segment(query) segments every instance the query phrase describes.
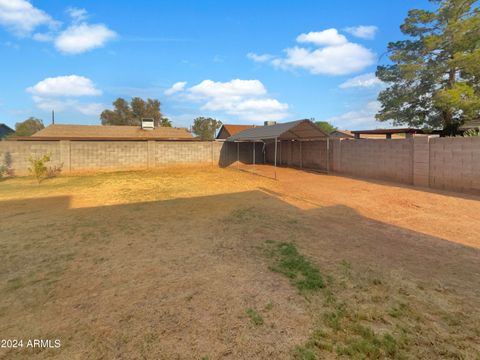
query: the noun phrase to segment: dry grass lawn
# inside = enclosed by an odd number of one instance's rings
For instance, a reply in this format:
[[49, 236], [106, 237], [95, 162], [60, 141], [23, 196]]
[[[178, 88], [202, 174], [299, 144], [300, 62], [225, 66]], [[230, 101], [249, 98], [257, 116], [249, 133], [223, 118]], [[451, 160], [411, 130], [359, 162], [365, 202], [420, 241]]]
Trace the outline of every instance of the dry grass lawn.
[[0, 349], [1, 359], [53, 358], [66, 359], [325, 359], [344, 358], [367, 359], [480, 359], [480, 198], [430, 191], [384, 183], [280, 169], [278, 181], [233, 170], [208, 167], [110, 173], [49, 179], [38, 185], [30, 177], [0, 181], [0, 339], [61, 339], [60, 349]]

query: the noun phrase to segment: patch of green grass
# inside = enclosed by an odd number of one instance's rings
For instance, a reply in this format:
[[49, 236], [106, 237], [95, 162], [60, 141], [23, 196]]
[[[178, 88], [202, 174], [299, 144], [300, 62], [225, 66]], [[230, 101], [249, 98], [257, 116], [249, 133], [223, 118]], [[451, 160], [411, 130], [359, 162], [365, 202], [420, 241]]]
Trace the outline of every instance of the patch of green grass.
[[403, 316], [406, 312], [408, 309], [408, 305], [404, 303], [399, 303], [398, 306], [395, 306], [390, 309], [388, 313], [391, 316], [395, 318], [399, 318]]
[[344, 277], [347, 278], [351, 277], [351, 264], [346, 260], [342, 260], [340, 264], [341, 266]]
[[314, 360], [318, 359], [316, 354], [313, 350], [308, 348], [304, 346], [297, 346], [295, 350], [294, 358], [300, 360]]
[[345, 355], [353, 359], [373, 359], [396, 358], [400, 357], [398, 345], [396, 340], [391, 335], [387, 333], [382, 336], [378, 335], [369, 327], [357, 324], [358, 325], [353, 326], [353, 330], [356, 336], [347, 339], [347, 344], [344, 346], [339, 346], [337, 349], [337, 355]]
[[271, 302], [270, 301], [267, 305], [266, 303], [265, 310], [269, 311], [273, 309], [273, 303]]
[[257, 326], [265, 324], [263, 318], [259, 312], [254, 309], [250, 308], [249, 307], [246, 311], [246, 313], [249, 317], [253, 324]]
[[10, 291], [14, 291], [19, 289], [23, 287], [23, 282], [21, 278], [20, 277], [16, 277], [16, 278], [9, 279], [7, 283], [7, 290]]
[[302, 255], [299, 253], [294, 243], [282, 243], [275, 245], [272, 252], [276, 263], [270, 267], [272, 271], [278, 272], [288, 277], [293, 285], [295, 285], [300, 291], [307, 290], [317, 290], [325, 287], [324, 281], [318, 268], [310, 262]]

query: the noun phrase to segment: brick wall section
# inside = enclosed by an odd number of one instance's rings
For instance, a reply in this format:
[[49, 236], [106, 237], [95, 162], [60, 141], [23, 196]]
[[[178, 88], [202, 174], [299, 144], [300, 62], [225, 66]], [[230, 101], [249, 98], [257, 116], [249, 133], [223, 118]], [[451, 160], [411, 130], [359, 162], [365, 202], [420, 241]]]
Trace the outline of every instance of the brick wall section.
[[429, 177], [430, 187], [439, 189], [450, 190], [480, 195], [480, 137], [469, 137], [465, 138], [434, 138], [430, 139], [429, 167]]

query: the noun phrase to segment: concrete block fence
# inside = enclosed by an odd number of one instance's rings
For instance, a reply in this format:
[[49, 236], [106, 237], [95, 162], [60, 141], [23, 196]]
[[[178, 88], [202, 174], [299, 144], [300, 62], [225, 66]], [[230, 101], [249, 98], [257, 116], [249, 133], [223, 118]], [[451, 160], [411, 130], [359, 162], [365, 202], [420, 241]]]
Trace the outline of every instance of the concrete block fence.
[[[480, 137], [461, 138], [445, 138], [419, 137], [407, 139], [363, 139], [349, 140], [332, 139], [327, 152], [326, 141], [298, 142], [283, 142], [279, 144], [277, 161], [279, 165], [322, 170], [329, 168], [329, 172], [413, 185], [480, 195]], [[175, 165], [204, 164], [227, 166], [235, 163], [238, 156], [241, 162], [252, 163], [253, 149], [252, 144], [243, 143], [239, 145], [230, 143], [189, 141], [0, 141], [0, 164], [6, 164], [18, 175], [28, 174], [28, 156], [39, 156], [49, 153], [52, 157], [52, 165], [63, 165], [63, 173], [87, 170], [105, 170], [150, 168]], [[258, 143], [255, 147], [256, 163], [273, 162], [273, 144], [268, 144], [263, 154], [263, 144]]]
[[16, 175], [28, 175], [28, 160], [29, 156], [37, 157], [46, 154], [52, 154], [51, 165], [63, 165], [62, 172], [67, 173], [78, 171], [91, 170], [142, 169], [173, 165], [204, 164], [218, 165], [222, 143], [213, 142], [181, 141], [170, 142], [153, 141], [0, 141], [0, 164], [6, 164], [13, 170]]

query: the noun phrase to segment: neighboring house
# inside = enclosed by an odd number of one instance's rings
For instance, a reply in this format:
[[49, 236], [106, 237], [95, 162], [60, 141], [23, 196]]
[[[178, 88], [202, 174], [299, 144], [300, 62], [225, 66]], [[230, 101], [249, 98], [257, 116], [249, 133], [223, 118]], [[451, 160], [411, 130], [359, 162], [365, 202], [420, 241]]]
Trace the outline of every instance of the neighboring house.
[[241, 131], [252, 128], [256, 127], [256, 125], [239, 125], [226, 124], [222, 125], [216, 137], [217, 140], [224, 140], [231, 136], [232, 136]]
[[[355, 136], [354, 132], [347, 130], [336, 130], [331, 133], [330, 134], [330, 138], [337, 139], [353, 139], [356, 137]], [[361, 138], [364, 139], [384, 139], [386, 138], [386, 134], [381, 133], [383, 134], [369, 133], [373, 130], [366, 130], [365, 132], [361, 132]], [[393, 134], [391, 138], [398, 139], [406, 138], [404, 134]]]
[[0, 123], [0, 139], [2, 139], [13, 133], [15, 131], [8, 126], [2, 123]]
[[336, 130], [332, 132], [329, 134], [330, 138], [343, 139], [354, 138], [354, 136], [350, 131], [346, 130]]
[[480, 129], [480, 117], [479, 119], [468, 121], [466, 123], [459, 127], [459, 130], [464, 131], [472, 129]]
[[108, 140], [160, 140], [169, 141], [182, 140], [191, 141], [198, 140], [193, 138], [192, 134], [186, 128], [158, 127], [151, 129], [144, 129], [139, 126], [122, 126], [100, 125], [72, 125], [54, 124], [47, 127], [27, 138], [17, 138], [20, 140]]
[[433, 131], [427, 132], [421, 129], [407, 128], [398, 128], [396, 129], [385, 129], [363, 130], [351, 131], [355, 139], [401, 139], [432, 135], [438, 135], [439, 131]]

